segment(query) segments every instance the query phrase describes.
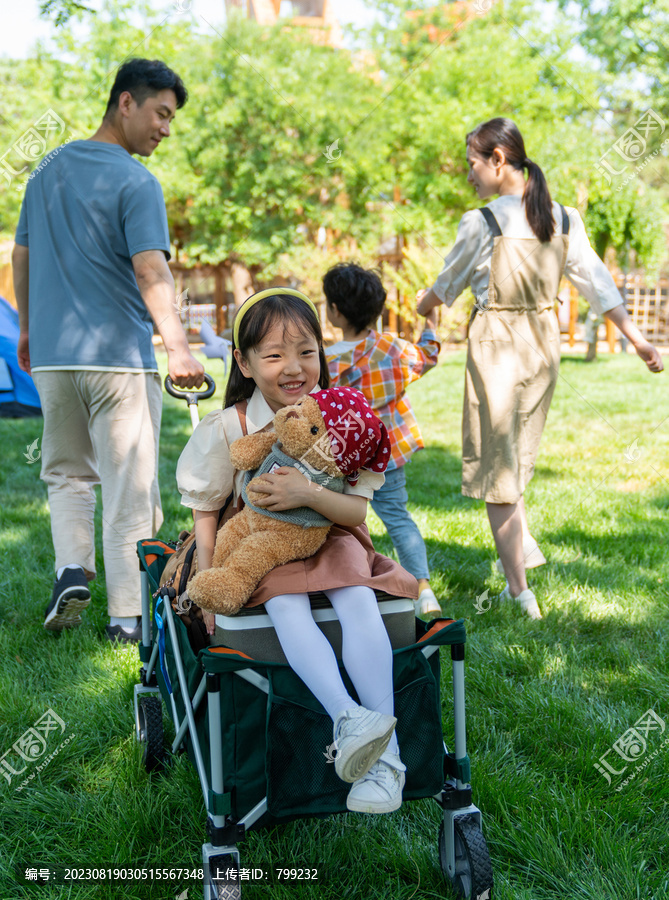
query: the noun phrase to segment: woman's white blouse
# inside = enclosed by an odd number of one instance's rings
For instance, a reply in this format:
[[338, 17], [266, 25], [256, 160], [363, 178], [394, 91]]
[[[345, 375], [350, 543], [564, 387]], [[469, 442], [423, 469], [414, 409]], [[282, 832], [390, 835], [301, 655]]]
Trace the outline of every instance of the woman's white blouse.
[[[178, 488], [182, 496], [181, 505], [201, 511], [216, 511], [222, 508], [231, 492], [236, 502], [242, 489], [245, 472], [236, 470], [230, 460], [230, 444], [243, 435], [238, 415], [234, 407], [211, 412], [200, 421], [179, 458], [176, 475]], [[248, 434], [271, 429], [274, 414], [257, 387], [248, 403], [246, 416]], [[385, 481], [385, 475], [362, 469], [355, 486], [344, 481], [344, 493], [362, 496], [369, 500]]]
[[[493, 247], [493, 236], [482, 214], [477, 210], [470, 210], [463, 215], [458, 230], [454, 247], [445, 259], [444, 267], [433, 286], [433, 291], [449, 307], [466, 287], [470, 285], [475, 297], [480, 297], [488, 288]], [[586, 299], [598, 315], [622, 304], [622, 298], [609, 271], [590, 245], [583, 222], [577, 209], [565, 206], [569, 219], [569, 245], [564, 275]], [[535, 238], [528, 222], [520, 195], [504, 195], [487, 204], [497, 220], [503, 235], [514, 238]], [[559, 204], [554, 201], [553, 210], [557, 234], [562, 234], [562, 216]]]

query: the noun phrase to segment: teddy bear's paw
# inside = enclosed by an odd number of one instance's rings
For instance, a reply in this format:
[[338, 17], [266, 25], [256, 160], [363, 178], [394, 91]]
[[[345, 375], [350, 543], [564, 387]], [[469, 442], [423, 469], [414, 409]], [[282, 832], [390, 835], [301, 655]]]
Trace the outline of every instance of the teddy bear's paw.
[[271, 484], [261, 476], [251, 480], [247, 486], [246, 490], [249, 501], [253, 504], [257, 504], [258, 502], [267, 499], [268, 493], [271, 488]]
[[225, 572], [220, 569], [209, 569], [197, 574], [189, 584], [188, 591], [190, 598], [199, 606], [209, 611], [223, 615], [233, 615], [239, 611], [249, 597], [246, 591], [241, 585], [231, 583]]
[[249, 500], [251, 504], [257, 505], [261, 502], [267, 499], [267, 493], [263, 493], [250, 490], [247, 490], [247, 495]]
[[261, 492], [264, 490], [268, 493], [271, 489], [271, 483], [262, 476], [258, 476], [250, 480], [249, 484], [247, 486], [247, 492], [249, 489], [257, 492]]
[[203, 609], [214, 612], [219, 612], [220, 598], [223, 594], [221, 582], [221, 569], [210, 569], [198, 573], [190, 582], [188, 586], [188, 593], [191, 600]]
[[191, 600], [203, 609], [210, 609], [209, 600], [210, 602], [210, 579], [204, 578], [205, 572], [203, 571], [197, 573], [188, 584], [188, 595]]

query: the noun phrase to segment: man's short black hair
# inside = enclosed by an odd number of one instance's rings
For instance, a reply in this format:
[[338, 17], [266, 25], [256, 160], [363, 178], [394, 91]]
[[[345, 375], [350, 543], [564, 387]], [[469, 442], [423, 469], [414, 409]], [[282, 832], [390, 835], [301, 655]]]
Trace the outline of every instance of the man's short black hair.
[[387, 294], [378, 273], [374, 269], [367, 270], [356, 263], [337, 263], [323, 277], [323, 288], [328, 305], [336, 305], [337, 309], [358, 333], [371, 326], [382, 313]]
[[117, 108], [120, 95], [126, 91], [130, 92], [137, 105], [141, 106], [148, 97], [157, 95], [161, 90], [170, 89], [175, 93], [178, 109], [182, 108], [187, 101], [188, 93], [180, 77], [161, 60], [150, 60], [142, 58], [132, 58], [122, 64], [118, 70], [113, 86], [111, 90], [105, 116]]

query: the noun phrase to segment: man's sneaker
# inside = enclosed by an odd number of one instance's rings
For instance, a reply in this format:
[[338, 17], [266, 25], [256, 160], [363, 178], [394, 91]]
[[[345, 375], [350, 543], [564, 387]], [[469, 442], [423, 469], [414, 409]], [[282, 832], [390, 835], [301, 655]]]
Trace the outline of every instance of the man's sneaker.
[[[523, 548], [524, 566], [526, 570], [538, 567], [546, 563], [546, 559], [539, 547], [537, 542], [532, 536], [523, 540]], [[500, 574], [505, 574], [501, 559], [496, 559], [496, 568]]]
[[90, 603], [91, 597], [86, 576], [81, 568], [66, 568], [61, 577], [55, 581], [51, 601], [46, 609], [44, 627], [49, 630], [60, 631], [65, 628], [75, 627], [81, 624], [80, 612]]
[[420, 617], [423, 616], [437, 617], [442, 615], [442, 610], [438, 601], [433, 591], [429, 587], [423, 589], [420, 594], [418, 599], [414, 602], [415, 614]]
[[337, 774], [343, 781], [353, 783], [365, 775], [385, 750], [393, 734], [397, 721], [395, 717], [368, 710], [359, 706], [344, 711], [338, 715], [334, 725], [334, 740], [336, 747], [335, 769]]
[[406, 768], [402, 763], [398, 755], [386, 752], [380, 758], [370, 769], [367, 774], [354, 783], [347, 797], [347, 808], [352, 811], [373, 814], [394, 812], [402, 805], [402, 792], [405, 782], [405, 774]]
[[507, 584], [504, 590], [499, 597], [500, 602], [512, 601], [518, 603], [523, 611], [532, 619], [538, 620], [543, 618], [542, 614], [534, 594], [530, 589], [526, 589], [517, 597], [513, 597], [510, 592], [509, 588]]
[[113, 643], [118, 644], [135, 644], [141, 642], [142, 638], [141, 618], [139, 623], [132, 631], [128, 631], [119, 625], [112, 626], [108, 624], [105, 628], [108, 640]]

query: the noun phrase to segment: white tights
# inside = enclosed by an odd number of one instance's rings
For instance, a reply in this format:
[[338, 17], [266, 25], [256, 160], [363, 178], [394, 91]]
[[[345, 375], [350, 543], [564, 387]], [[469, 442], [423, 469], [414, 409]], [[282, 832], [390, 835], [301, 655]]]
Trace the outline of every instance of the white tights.
[[[391, 715], [394, 709], [392, 648], [380, 614], [374, 592], [369, 587], [355, 586], [329, 590], [325, 592], [340, 622], [342, 633], [342, 661], [358, 695], [361, 705], [368, 709]], [[342, 680], [334, 651], [314, 620], [307, 594], [284, 594], [270, 599], [265, 605], [285, 655], [291, 667], [313, 693], [334, 721], [340, 712], [358, 705], [350, 696]], [[397, 752], [397, 743], [394, 734], [388, 748], [389, 752]]]

